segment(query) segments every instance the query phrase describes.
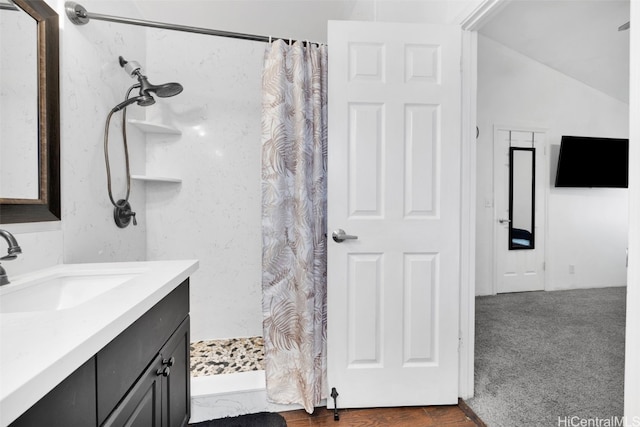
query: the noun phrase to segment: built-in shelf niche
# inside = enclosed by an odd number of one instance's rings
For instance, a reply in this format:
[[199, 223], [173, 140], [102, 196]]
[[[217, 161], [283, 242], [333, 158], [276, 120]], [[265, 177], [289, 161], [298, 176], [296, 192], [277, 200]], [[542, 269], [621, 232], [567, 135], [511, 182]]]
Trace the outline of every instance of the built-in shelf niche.
[[[133, 119], [128, 119], [127, 122], [141, 130], [144, 134], [167, 135], [182, 135], [182, 132], [178, 129], [174, 127], [150, 121]], [[182, 179], [174, 177], [159, 176], [137, 175], [133, 174], [130, 179], [143, 182], [154, 183], [181, 184]]]

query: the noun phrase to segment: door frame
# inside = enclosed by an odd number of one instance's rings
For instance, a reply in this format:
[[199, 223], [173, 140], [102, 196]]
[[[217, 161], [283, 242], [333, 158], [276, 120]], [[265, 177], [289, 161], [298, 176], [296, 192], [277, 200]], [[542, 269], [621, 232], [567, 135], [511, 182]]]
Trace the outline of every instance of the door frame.
[[[550, 165], [549, 157], [550, 151], [547, 139], [545, 137], [544, 152], [544, 165], [542, 165], [542, 177], [536, 177], [536, 185], [543, 185], [543, 198], [544, 208], [542, 212], [544, 218], [543, 241], [543, 260], [545, 267], [543, 270], [544, 290], [547, 290], [548, 277], [546, 244], [548, 240], [548, 200], [550, 189], [550, 179], [549, 175]], [[498, 241], [500, 237], [499, 229], [496, 225], [496, 220], [497, 216], [495, 198], [496, 191], [495, 186], [495, 170], [496, 166], [494, 163], [494, 174], [492, 180], [494, 198], [493, 205], [493, 219], [492, 224], [493, 252], [492, 275], [491, 291], [494, 296], [498, 293], [497, 284], [499, 272], [497, 267], [498, 263]], [[492, 159], [496, 159], [495, 150], [497, 132], [501, 130], [506, 131], [513, 131], [539, 133], [543, 133], [548, 136], [548, 129], [536, 125], [518, 124], [494, 124], [493, 128], [492, 147], [494, 151]]]
[[461, 234], [460, 273], [459, 342], [459, 397], [463, 399], [474, 397], [475, 330], [476, 224], [476, 190], [475, 181], [476, 177], [477, 83], [477, 30], [508, 4], [509, 0], [478, 0], [477, 6], [471, 4], [466, 12], [462, 12], [460, 22], [462, 33], [461, 66], [462, 70], [461, 137]]
[[477, 77], [477, 31], [468, 31], [462, 26], [462, 43], [461, 58], [462, 76], [461, 89], [462, 93], [461, 114], [461, 187], [460, 281], [459, 334], [459, 395], [463, 400], [474, 396], [475, 331], [475, 256], [476, 234], [476, 188], [475, 184], [476, 172], [476, 121]]
[[[629, 251], [627, 275], [627, 301], [626, 324], [625, 359], [624, 415], [630, 420], [640, 419], [640, 312], [638, 308], [640, 304], [640, 167], [634, 162], [629, 163]], [[636, 53], [640, 47], [640, 31], [636, 29], [630, 32], [630, 92], [629, 113], [631, 118], [630, 123], [629, 138], [630, 142], [629, 151], [630, 158], [637, 158], [640, 154], [640, 123], [634, 119], [640, 112], [640, 54]], [[636, 2], [630, 2], [630, 19], [640, 23], [640, 5]]]

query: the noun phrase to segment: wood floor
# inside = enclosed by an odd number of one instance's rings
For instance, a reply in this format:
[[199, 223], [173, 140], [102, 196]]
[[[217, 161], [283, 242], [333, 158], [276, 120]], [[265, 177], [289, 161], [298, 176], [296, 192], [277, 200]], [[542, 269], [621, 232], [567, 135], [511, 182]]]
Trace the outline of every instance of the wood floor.
[[317, 426], [331, 426], [338, 427], [342, 426], [359, 427], [487, 427], [464, 402], [460, 401], [459, 405], [445, 406], [386, 408], [356, 409], [339, 410], [340, 421], [333, 421], [333, 411], [325, 408], [317, 408], [313, 414], [309, 415], [304, 410], [290, 411], [280, 413], [285, 419], [288, 427]]

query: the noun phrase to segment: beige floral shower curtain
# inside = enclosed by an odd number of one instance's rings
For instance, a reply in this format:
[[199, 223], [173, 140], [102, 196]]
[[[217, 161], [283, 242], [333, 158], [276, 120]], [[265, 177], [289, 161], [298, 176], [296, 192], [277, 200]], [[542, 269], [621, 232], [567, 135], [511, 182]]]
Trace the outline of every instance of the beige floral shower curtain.
[[267, 47], [264, 59], [262, 94], [262, 152], [263, 304], [263, 327], [265, 342], [265, 354], [267, 393], [271, 401], [284, 404], [300, 403], [310, 414], [326, 395], [326, 200], [327, 106], [327, 47], [296, 42], [291, 46], [279, 39]]

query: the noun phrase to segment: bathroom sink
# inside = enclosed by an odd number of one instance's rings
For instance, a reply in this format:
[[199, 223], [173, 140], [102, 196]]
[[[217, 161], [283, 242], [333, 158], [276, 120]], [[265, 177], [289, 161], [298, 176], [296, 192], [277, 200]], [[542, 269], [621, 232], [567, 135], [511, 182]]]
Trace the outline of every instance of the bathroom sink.
[[8, 313], [42, 311], [55, 311], [69, 309], [90, 301], [142, 274], [143, 271], [73, 271], [67, 272], [63, 271], [25, 281], [17, 280], [13, 283], [0, 288], [0, 313]]

